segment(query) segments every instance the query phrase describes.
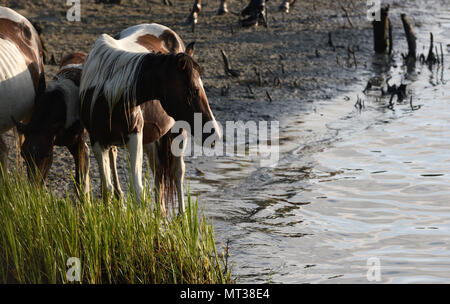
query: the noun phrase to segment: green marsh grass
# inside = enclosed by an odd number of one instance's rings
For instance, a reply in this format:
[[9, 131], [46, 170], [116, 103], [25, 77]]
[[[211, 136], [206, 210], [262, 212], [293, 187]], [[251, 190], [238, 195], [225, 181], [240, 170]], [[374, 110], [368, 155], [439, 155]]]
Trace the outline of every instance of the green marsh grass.
[[0, 283], [67, 283], [68, 258], [77, 257], [81, 263], [81, 283], [95, 284], [110, 283], [180, 283], [209, 284], [232, 283], [231, 272], [228, 268], [225, 254], [219, 254], [214, 239], [212, 226], [207, 223], [204, 216], [199, 216], [198, 203], [188, 195], [186, 212], [180, 216], [165, 218], [149, 200], [147, 206], [137, 207], [131, 196], [121, 202], [114, 200], [108, 203], [95, 198], [81, 202], [67, 195], [63, 199], [44, 187], [31, 185], [24, 176], [11, 174], [7, 179], [0, 179]]

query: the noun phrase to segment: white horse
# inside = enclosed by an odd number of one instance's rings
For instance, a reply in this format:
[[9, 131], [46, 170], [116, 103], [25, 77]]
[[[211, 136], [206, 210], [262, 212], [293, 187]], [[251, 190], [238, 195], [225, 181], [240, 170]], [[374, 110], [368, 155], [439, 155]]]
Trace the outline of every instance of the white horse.
[[30, 22], [24, 17], [9, 8], [4, 7], [0, 7], [0, 163], [5, 173], [7, 168], [7, 155], [8, 149], [1, 135], [15, 126], [14, 121], [19, 121], [23, 120], [30, 115], [33, 109], [36, 97], [45, 90], [45, 81], [43, 61], [43, 51], [41, 42], [38, 33]]

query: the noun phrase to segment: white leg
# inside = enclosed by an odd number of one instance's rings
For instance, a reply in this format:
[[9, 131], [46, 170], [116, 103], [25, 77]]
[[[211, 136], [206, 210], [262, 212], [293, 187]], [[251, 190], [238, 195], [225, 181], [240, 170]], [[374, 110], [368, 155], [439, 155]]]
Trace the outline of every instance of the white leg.
[[183, 155], [179, 156], [181, 157], [175, 157], [174, 160], [174, 172], [176, 191], [177, 189], [178, 203], [179, 212], [181, 215], [185, 210], [184, 193], [183, 182], [184, 184], [185, 166]]
[[85, 142], [84, 144], [85, 148], [84, 153], [84, 167], [82, 173], [82, 179], [83, 183], [82, 187], [84, 188], [82, 190], [86, 197], [89, 202], [90, 196], [90, 185], [89, 174], [90, 164], [89, 151], [90, 151], [88, 146]]
[[6, 174], [7, 170], [7, 159], [8, 149], [5, 143], [1, 134], [0, 135], [0, 166], [1, 164], [0, 173], [0, 178], [2, 174], [2, 169], [5, 174]]
[[110, 164], [109, 157], [109, 148], [105, 149], [99, 143], [95, 143], [93, 147], [93, 151], [95, 156], [97, 160], [98, 165], [101, 179], [103, 200], [107, 201], [109, 194], [113, 192], [113, 186], [111, 180]]
[[136, 199], [139, 205], [143, 198], [142, 168], [143, 156], [143, 132], [138, 132], [136, 133], [130, 134], [128, 143], [127, 143], [130, 159], [132, 184], [133, 184]]
[[187, 134], [185, 130], [183, 130], [183, 139], [184, 137], [183, 143], [182, 152], [179, 157], [174, 156], [173, 167], [174, 173], [173, 175], [175, 179], [175, 184], [177, 192], [178, 200], [179, 213], [183, 213], [185, 211], [184, 190], [184, 185], [183, 187], [184, 181], [185, 171], [184, 154], [187, 144]]
[[109, 151], [110, 161], [110, 165], [112, 172], [112, 177], [114, 189], [114, 192], [116, 196], [116, 198], [121, 199], [123, 198], [123, 192], [120, 185], [120, 181], [118, 176], [117, 163], [117, 156], [118, 150], [117, 152], [117, 147], [113, 146], [114, 147], [111, 147]]

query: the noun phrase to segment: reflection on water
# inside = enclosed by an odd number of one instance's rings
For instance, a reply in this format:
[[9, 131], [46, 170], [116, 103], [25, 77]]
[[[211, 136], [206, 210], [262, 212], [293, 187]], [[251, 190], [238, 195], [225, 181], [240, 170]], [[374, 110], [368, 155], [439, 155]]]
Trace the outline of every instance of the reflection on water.
[[[445, 82], [448, 77], [448, 63], [445, 70], [417, 65], [415, 73], [407, 74], [404, 67], [393, 68], [382, 76], [392, 76], [391, 84], [402, 80], [409, 85], [413, 98], [394, 106], [394, 111], [387, 108], [388, 100], [365, 96], [364, 108], [359, 111], [353, 107], [358, 93], [362, 97], [360, 85], [350, 98], [339, 98], [332, 102], [313, 102], [307, 111], [286, 117], [283, 121], [280, 142], [281, 155], [279, 163], [274, 168], [259, 168], [256, 162], [237, 158], [227, 158], [186, 160], [196, 169], [189, 176], [191, 192], [199, 193], [206, 213], [215, 225], [217, 239], [222, 242], [231, 241], [231, 258], [240, 282], [273, 282], [277, 283], [326, 282], [367, 282], [367, 258], [376, 257], [380, 259], [382, 282], [410, 283], [415, 282], [450, 282], [450, 84]], [[441, 26], [432, 28], [436, 39], [442, 41], [445, 46], [450, 43], [448, 13], [440, 17]], [[427, 42], [428, 32], [419, 32], [419, 40]], [[446, 55], [446, 62], [450, 62], [450, 57]]]

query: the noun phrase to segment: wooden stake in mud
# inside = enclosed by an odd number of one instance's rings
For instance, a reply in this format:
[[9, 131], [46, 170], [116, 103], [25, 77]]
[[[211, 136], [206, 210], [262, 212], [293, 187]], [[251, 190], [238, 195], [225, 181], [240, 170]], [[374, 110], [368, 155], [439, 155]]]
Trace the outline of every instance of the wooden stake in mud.
[[437, 59], [435, 54], [433, 53], [434, 41], [433, 35], [430, 31], [430, 46], [428, 54], [426, 61], [427, 63], [432, 64], [436, 63]]
[[227, 55], [224, 50], [220, 49], [222, 55], [223, 63], [224, 61], [224, 66], [225, 74], [234, 77], [238, 77], [240, 74], [240, 72], [232, 69]]
[[408, 17], [405, 13], [401, 15], [402, 19], [403, 27], [405, 31], [406, 40], [408, 43], [408, 53], [404, 59], [409, 59], [416, 60], [416, 52], [417, 48], [416, 41], [416, 35], [414, 31], [413, 27]]
[[[389, 5], [387, 5], [383, 7], [382, 6], [380, 15], [382, 20], [372, 22], [373, 27], [374, 39], [374, 49], [376, 53], [385, 53], [388, 46], [389, 42], [393, 38], [389, 38], [389, 33], [393, 32], [389, 30], [390, 24], [388, 16], [389, 12]], [[389, 48], [390, 52], [392, 49], [392, 44]]]

